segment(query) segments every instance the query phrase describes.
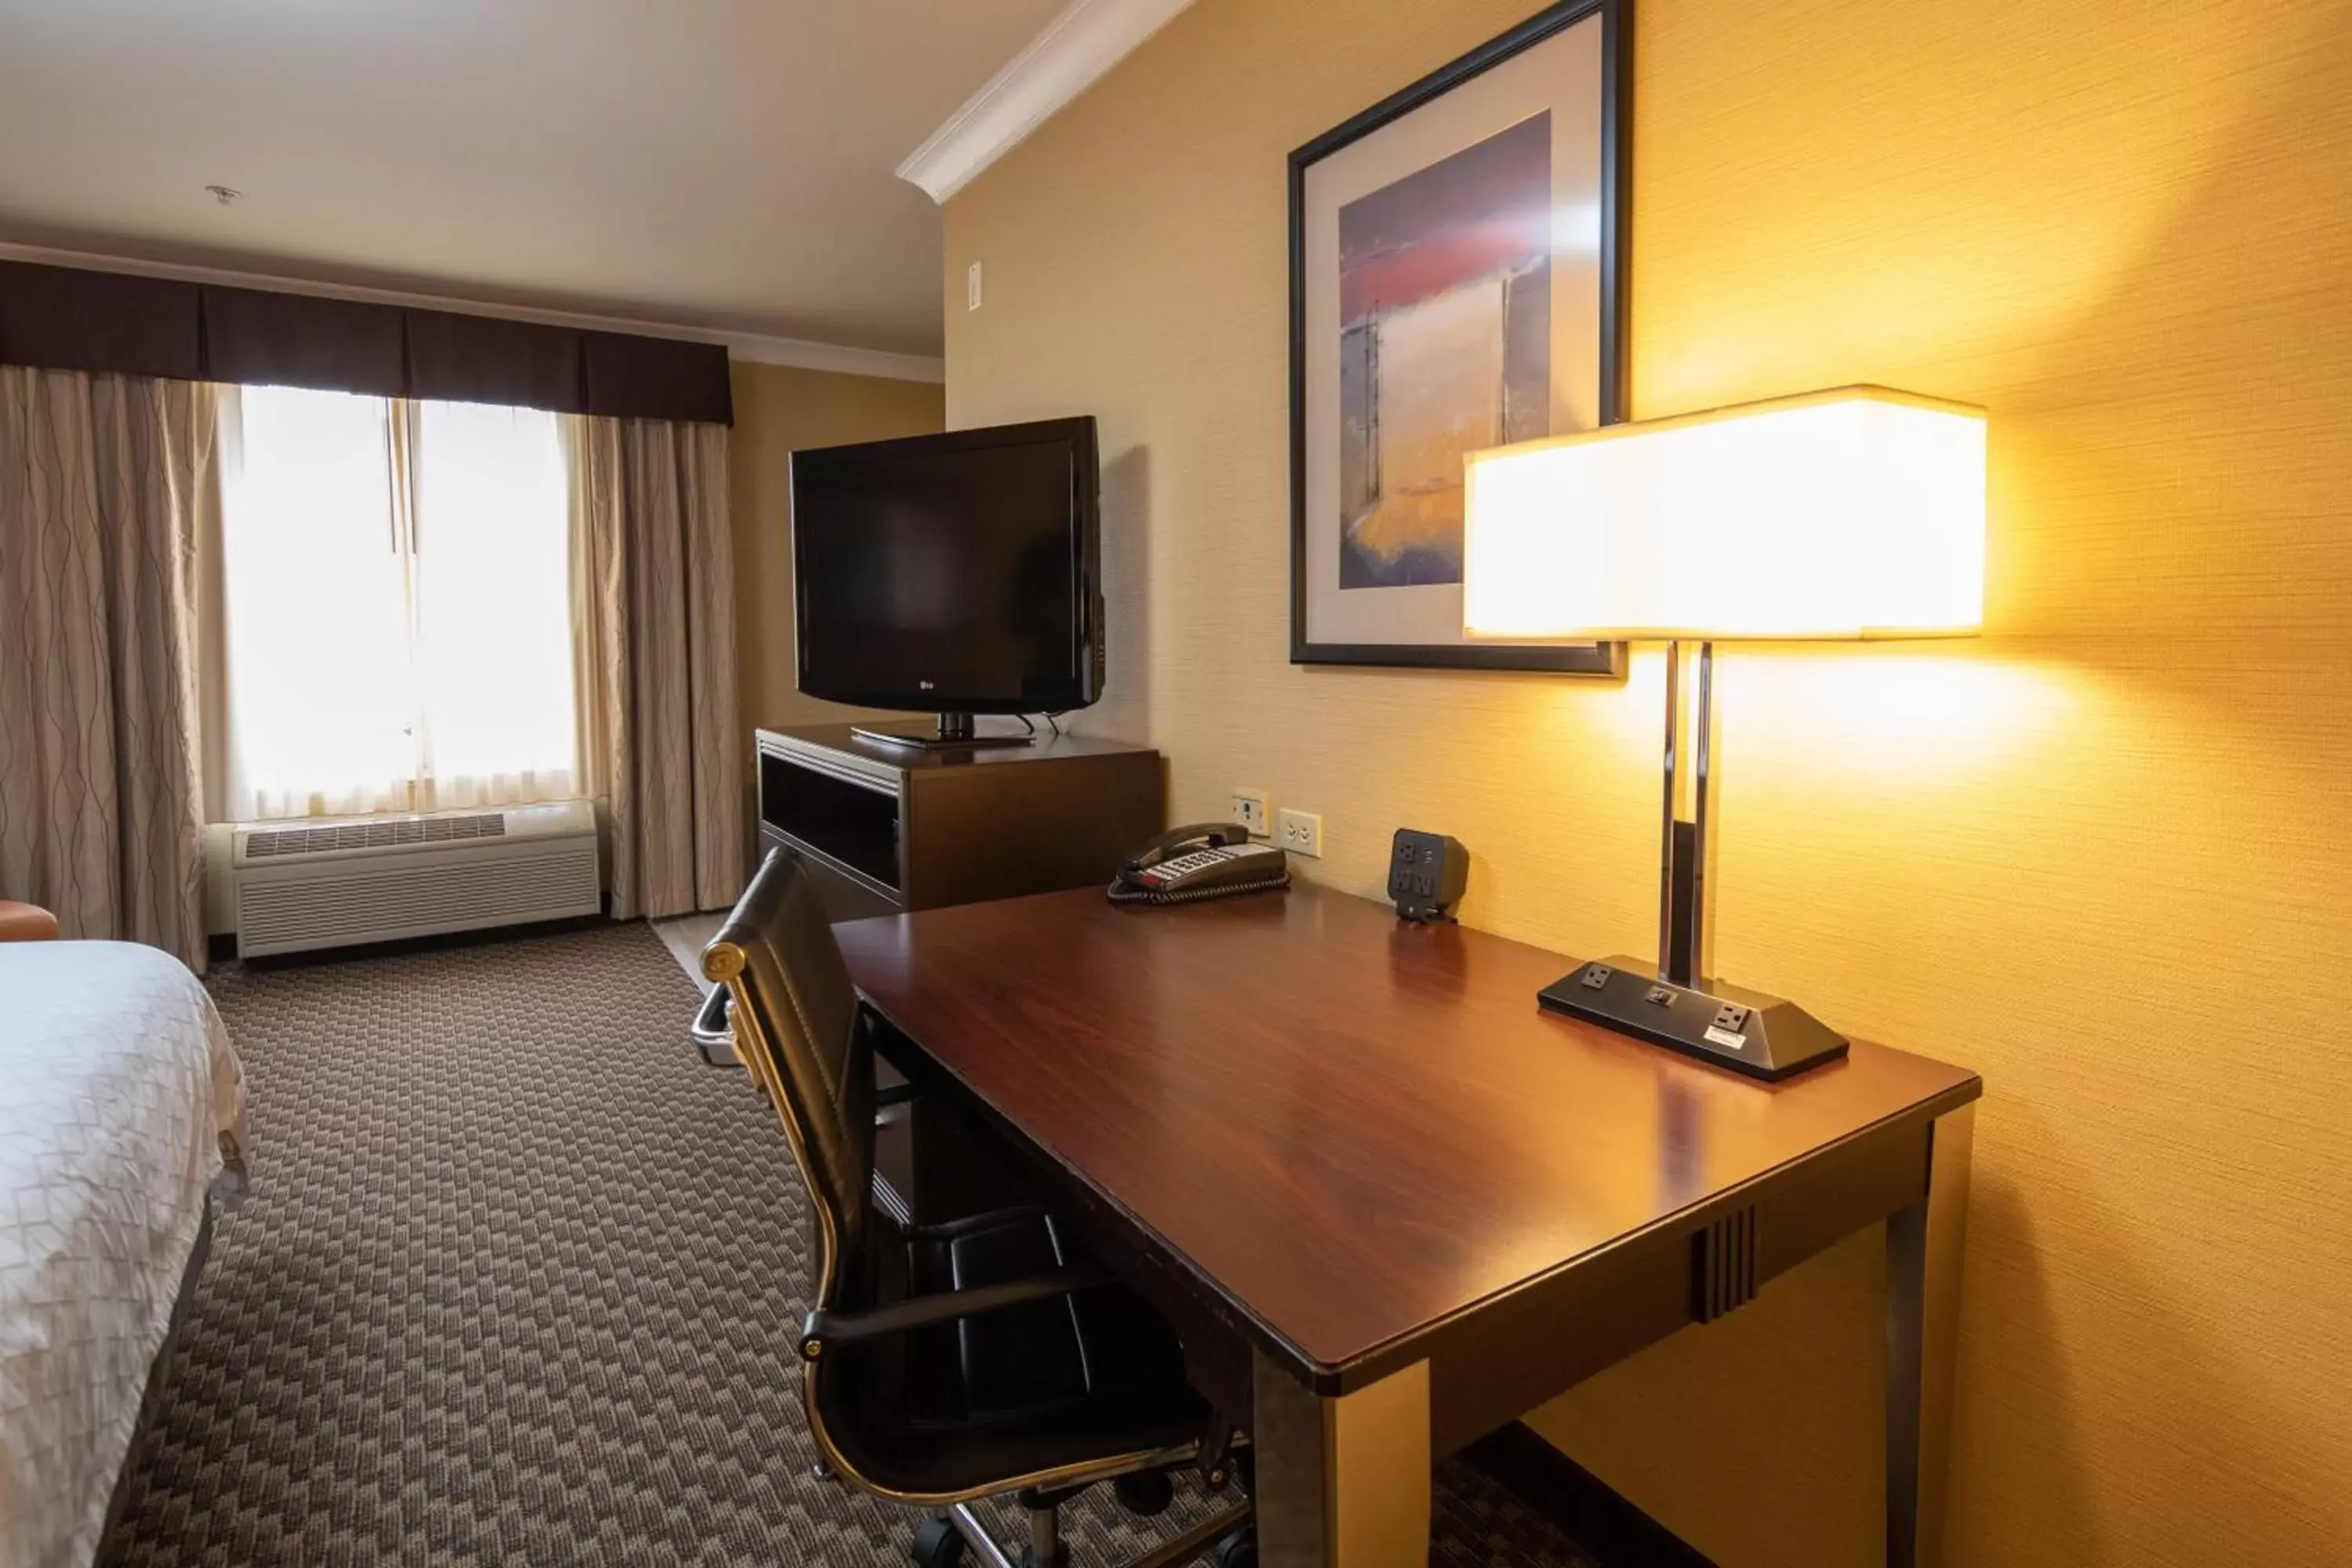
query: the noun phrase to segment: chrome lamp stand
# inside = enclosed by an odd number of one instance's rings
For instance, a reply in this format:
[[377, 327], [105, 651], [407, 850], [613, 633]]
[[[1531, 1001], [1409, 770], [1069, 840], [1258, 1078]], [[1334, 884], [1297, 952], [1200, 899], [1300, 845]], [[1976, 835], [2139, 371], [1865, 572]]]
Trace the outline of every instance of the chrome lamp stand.
[[1756, 1078], [1775, 1081], [1845, 1056], [1850, 1042], [1794, 1003], [1706, 977], [1706, 863], [1711, 798], [1712, 641], [1697, 645], [1697, 710], [1693, 739], [1692, 816], [1682, 817], [1683, 645], [1666, 644], [1664, 785], [1658, 958], [1654, 964], [1622, 955], [1586, 963], [1538, 994], [1542, 1005]]

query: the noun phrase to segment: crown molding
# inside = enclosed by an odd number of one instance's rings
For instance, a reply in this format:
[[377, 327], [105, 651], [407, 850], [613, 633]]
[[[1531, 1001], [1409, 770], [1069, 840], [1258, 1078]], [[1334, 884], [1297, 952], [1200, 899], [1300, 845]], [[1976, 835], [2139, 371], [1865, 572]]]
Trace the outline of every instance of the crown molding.
[[86, 252], [0, 242], [0, 259], [168, 279], [178, 281], [279, 291], [416, 309], [443, 310], [551, 325], [717, 344], [725, 347], [733, 358], [753, 363], [937, 384], [945, 383], [944, 360], [767, 334], [741, 332], [583, 312], [321, 281], [289, 276], [135, 259]]
[[1193, 0], [1073, 0], [1023, 50], [898, 166], [897, 175], [922, 188], [939, 205], [948, 200], [1192, 4]]

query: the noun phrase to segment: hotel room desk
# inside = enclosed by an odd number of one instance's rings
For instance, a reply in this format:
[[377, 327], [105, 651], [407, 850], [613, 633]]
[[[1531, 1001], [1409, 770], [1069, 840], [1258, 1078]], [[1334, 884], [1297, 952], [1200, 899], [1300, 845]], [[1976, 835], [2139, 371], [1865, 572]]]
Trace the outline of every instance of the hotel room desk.
[[1289, 891], [1165, 909], [1113, 906], [1092, 889], [849, 922], [835, 928], [887, 1056], [919, 1086], [958, 1095], [1007, 1137], [1097, 1255], [1172, 1317], [1201, 1389], [1255, 1439], [1263, 1563], [1370, 1568], [1425, 1562], [1431, 1462], [1658, 1338], [1738, 1308], [1765, 1281], [1864, 1226], [1885, 1222], [1889, 1244], [1888, 1562], [1934, 1561], [1975, 1075], [1929, 1059], [1856, 1040], [1848, 1059], [1779, 1085], [1763, 1084], [1539, 1010], [1534, 994], [1569, 968], [1563, 956], [1455, 926], [1412, 927], [1380, 905], [1301, 884]]

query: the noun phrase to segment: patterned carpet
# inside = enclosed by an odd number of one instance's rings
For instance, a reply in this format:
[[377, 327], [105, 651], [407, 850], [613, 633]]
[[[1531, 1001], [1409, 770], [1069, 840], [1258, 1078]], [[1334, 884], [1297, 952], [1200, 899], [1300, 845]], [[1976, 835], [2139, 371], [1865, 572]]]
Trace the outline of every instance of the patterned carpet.
[[[806, 1224], [780, 1129], [741, 1074], [701, 1067], [682, 1034], [695, 992], [647, 926], [629, 925], [257, 972], [226, 965], [210, 983], [250, 1076], [253, 1189], [244, 1206], [221, 1217], [209, 1267], [191, 1303], [177, 1364], [100, 1561], [115, 1565], [418, 1563], [886, 1564], [901, 1562], [914, 1514], [813, 1477], [791, 1341], [801, 1318]], [[1551, 1527], [1474, 1468], [1441, 1468], [1435, 1565], [1586, 1564]], [[1066, 1513], [1074, 1564], [1108, 1568], [1208, 1505], [1188, 1486], [1171, 1514], [1138, 1522], [1094, 1495]]]

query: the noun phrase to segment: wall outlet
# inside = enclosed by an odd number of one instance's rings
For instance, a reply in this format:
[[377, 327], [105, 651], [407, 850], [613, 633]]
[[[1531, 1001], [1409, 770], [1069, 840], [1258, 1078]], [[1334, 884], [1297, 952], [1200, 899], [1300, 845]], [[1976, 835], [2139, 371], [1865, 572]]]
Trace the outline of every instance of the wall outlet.
[[975, 261], [969, 265], [967, 274], [967, 311], [975, 311], [981, 308], [982, 300], [982, 271], [981, 262]]
[[1231, 820], [1246, 826], [1254, 837], [1262, 838], [1267, 837], [1270, 829], [1269, 801], [1265, 791], [1236, 787], [1233, 790], [1231, 797]]
[[1305, 856], [1320, 858], [1321, 819], [1318, 815], [1285, 808], [1279, 812], [1277, 843], [1283, 850]]

